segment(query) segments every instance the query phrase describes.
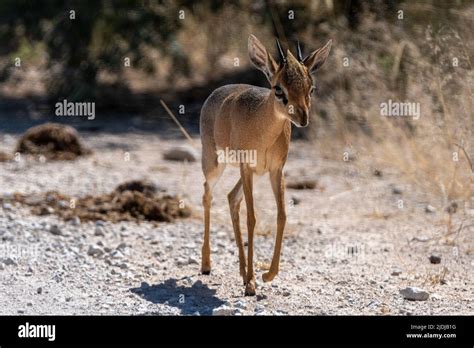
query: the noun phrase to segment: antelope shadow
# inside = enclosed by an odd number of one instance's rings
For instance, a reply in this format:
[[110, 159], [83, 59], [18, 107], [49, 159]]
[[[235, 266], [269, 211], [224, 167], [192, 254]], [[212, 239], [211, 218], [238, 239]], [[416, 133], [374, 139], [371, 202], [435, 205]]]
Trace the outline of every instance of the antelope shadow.
[[130, 289], [131, 292], [138, 295], [147, 301], [158, 304], [165, 304], [179, 309], [182, 315], [197, 315], [197, 311], [201, 315], [212, 315], [213, 309], [222, 305], [226, 302], [215, 296], [216, 290], [210, 288], [199, 280], [189, 286], [177, 285], [177, 279], [171, 278], [162, 283], [153, 285], [143, 282], [140, 287]]

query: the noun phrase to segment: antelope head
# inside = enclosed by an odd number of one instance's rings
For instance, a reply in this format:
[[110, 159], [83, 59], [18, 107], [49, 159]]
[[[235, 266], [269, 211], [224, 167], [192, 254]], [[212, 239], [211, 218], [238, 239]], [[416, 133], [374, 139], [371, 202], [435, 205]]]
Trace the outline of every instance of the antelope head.
[[280, 111], [286, 117], [294, 124], [298, 127], [304, 127], [308, 125], [311, 105], [311, 94], [316, 90], [316, 84], [313, 75], [324, 63], [327, 59], [331, 48], [332, 40], [330, 40], [322, 47], [313, 51], [303, 59], [302, 51], [298, 42], [296, 46], [296, 58], [289, 49], [285, 54], [278, 39], [276, 41], [279, 54], [279, 59], [277, 63], [268, 52], [265, 47], [254, 35], [250, 35], [248, 42], [249, 55], [252, 62], [255, 66], [264, 73], [271, 85], [276, 110]]

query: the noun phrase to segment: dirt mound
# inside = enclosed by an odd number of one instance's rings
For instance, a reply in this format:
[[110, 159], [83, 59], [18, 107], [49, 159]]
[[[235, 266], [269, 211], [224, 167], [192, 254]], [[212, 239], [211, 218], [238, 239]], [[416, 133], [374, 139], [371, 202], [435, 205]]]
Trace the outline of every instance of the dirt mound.
[[91, 153], [90, 149], [85, 149], [81, 143], [77, 131], [72, 127], [54, 123], [47, 123], [33, 127], [27, 130], [19, 140], [15, 152], [37, 155], [42, 155], [51, 160], [73, 160], [79, 156], [86, 155]]
[[116, 222], [121, 221], [152, 221], [171, 222], [176, 218], [183, 218], [191, 216], [191, 209], [183, 204], [177, 197], [162, 193], [157, 193], [157, 187], [151, 183], [144, 181], [130, 181], [120, 185], [111, 193], [95, 196], [90, 195], [76, 199], [55, 191], [51, 191], [37, 195], [23, 195], [17, 193], [8, 198], [0, 198], [0, 203], [6, 201], [14, 202], [32, 207], [32, 213], [38, 215], [56, 214], [66, 220], [71, 220], [77, 217], [82, 221], [95, 221], [99, 220]]

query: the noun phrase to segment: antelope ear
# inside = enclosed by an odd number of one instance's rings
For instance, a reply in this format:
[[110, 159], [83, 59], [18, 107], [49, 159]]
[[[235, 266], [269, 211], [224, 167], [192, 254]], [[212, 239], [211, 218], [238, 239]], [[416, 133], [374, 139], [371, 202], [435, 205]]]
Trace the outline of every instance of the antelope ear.
[[250, 59], [254, 66], [258, 69], [262, 71], [270, 82], [271, 82], [272, 77], [278, 69], [278, 65], [271, 56], [268, 52], [265, 47], [254, 35], [250, 35], [248, 39], [248, 50]]
[[327, 59], [331, 48], [332, 42], [332, 40], [329, 40], [324, 46], [314, 51], [308, 56], [304, 59], [303, 64], [307, 67], [311, 74], [317, 71], [324, 63]]

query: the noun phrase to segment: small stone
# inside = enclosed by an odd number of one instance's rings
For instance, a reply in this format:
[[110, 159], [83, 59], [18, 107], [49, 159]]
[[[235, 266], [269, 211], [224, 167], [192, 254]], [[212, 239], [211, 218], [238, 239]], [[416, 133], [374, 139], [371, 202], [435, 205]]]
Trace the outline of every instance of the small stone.
[[189, 257], [188, 262], [188, 264], [197, 264], [199, 263], [195, 258], [191, 257]]
[[5, 265], [9, 266], [13, 265], [17, 265], [17, 263], [12, 258], [8, 257], [9, 258], [5, 258], [2, 260]]
[[42, 294], [42, 290], [43, 291], [42, 287], [38, 287], [36, 291], [38, 295], [39, 294]]
[[94, 235], [97, 236], [105, 236], [104, 228], [101, 226], [96, 226], [95, 229]]
[[396, 269], [392, 271], [391, 274], [393, 276], [399, 276], [402, 272], [400, 269]]
[[112, 258], [117, 259], [123, 259], [124, 257], [123, 253], [119, 250], [114, 250], [111, 254]]
[[11, 203], [9, 203], [5, 202], [4, 204], [3, 202], [3, 209], [6, 210], [12, 210], [13, 207]]
[[150, 266], [147, 270], [147, 273], [150, 275], [157, 275], [158, 273], [158, 272], [155, 268], [151, 267]]
[[212, 315], [215, 316], [228, 316], [233, 315], [236, 313], [236, 309], [229, 306], [230, 305], [225, 304], [221, 306], [213, 309], [212, 311]]
[[295, 206], [298, 205], [301, 201], [301, 199], [295, 196], [294, 195], [291, 199], [291, 200], [294, 206], [295, 204]]
[[247, 308], [247, 304], [245, 300], [241, 299], [240, 299], [236, 301], [234, 305], [237, 308], [241, 309], [245, 309]]
[[422, 289], [415, 287], [408, 287], [399, 291], [400, 293], [405, 299], [413, 301], [424, 301], [428, 299], [429, 297], [429, 293]]
[[89, 248], [87, 253], [89, 256], [98, 257], [102, 255], [103, 255], [104, 251], [98, 246], [92, 246], [92, 244]]
[[392, 193], [396, 195], [401, 195], [403, 191], [402, 190], [400, 187], [396, 186], [395, 185], [392, 189]]
[[58, 225], [54, 224], [50, 226], [49, 231], [51, 234], [56, 235], [61, 235], [62, 233], [62, 232]]
[[123, 242], [119, 244], [116, 248], [118, 250], [125, 249], [127, 246], [127, 244]]
[[70, 224], [73, 226], [79, 226], [81, 222], [79, 217], [75, 217], [70, 220]]
[[26, 305], [29, 307], [32, 307], [34, 305], [30, 302], [29, 301]]
[[175, 147], [165, 152], [163, 156], [165, 160], [174, 161], [179, 161], [183, 162], [185, 161], [190, 162], [194, 162], [196, 161], [196, 157], [191, 150], [183, 147]]
[[440, 264], [441, 262], [441, 256], [437, 255], [434, 255], [434, 254], [430, 256], [429, 259], [432, 265], [433, 264]]
[[436, 210], [433, 206], [429, 205], [426, 205], [425, 208], [425, 212], [428, 213], [435, 213], [436, 211]]
[[449, 214], [455, 214], [457, 211], [458, 207], [458, 203], [454, 201], [453, 200], [447, 208], [446, 207], [446, 212]]
[[19, 314], [24, 314], [25, 312], [25, 310], [23, 309], [18, 309], [17, 312]]

